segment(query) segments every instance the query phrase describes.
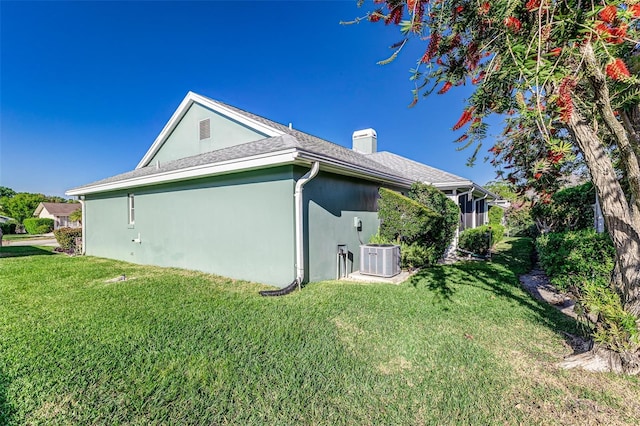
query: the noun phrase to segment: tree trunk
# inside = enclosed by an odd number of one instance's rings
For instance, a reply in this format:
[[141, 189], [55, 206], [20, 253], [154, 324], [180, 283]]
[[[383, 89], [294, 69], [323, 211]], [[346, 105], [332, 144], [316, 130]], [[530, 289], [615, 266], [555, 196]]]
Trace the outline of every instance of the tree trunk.
[[616, 252], [616, 260], [618, 276], [614, 283], [622, 299], [625, 310], [633, 314], [636, 318], [640, 318], [640, 230], [635, 227], [630, 208], [619, 182], [608, 153], [593, 130], [578, 111], [574, 111], [567, 125], [569, 130], [580, 148], [599, 196], [603, 215], [606, 227], [612, 239]]

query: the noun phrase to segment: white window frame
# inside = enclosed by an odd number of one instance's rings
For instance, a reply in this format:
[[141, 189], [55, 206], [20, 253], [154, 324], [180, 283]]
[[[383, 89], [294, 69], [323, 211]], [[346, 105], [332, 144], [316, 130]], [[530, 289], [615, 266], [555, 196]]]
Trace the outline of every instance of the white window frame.
[[128, 224], [130, 225], [134, 225], [135, 223], [135, 205], [134, 194], [129, 192], [128, 197]]

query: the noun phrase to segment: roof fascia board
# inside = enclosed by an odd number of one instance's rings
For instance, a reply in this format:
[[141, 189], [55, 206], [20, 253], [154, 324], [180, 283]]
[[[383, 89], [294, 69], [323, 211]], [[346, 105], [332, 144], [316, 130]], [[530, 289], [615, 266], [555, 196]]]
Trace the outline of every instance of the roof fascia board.
[[369, 180], [375, 180], [403, 187], [410, 187], [414, 182], [413, 180], [404, 178], [398, 176], [376, 171], [365, 167], [359, 166], [333, 158], [305, 151], [299, 150], [298, 155], [299, 159], [304, 159], [310, 162], [320, 161], [323, 170], [328, 171], [333, 171], [339, 174], [362, 178]]
[[120, 181], [94, 185], [70, 190], [64, 193], [67, 195], [73, 196], [97, 193], [142, 186], [146, 186], [163, 183], [167, 183], [196, 178], [231, 173], [239, 171], [246, 171], [264, 168], [277, 165], [281, 165], [294, 162], [296, 157], [294, 148], [283, 151], [221, 162], [213, 164], [200, 165], [187, 168], [159, 173], [147, 176], [136, 177]]
[[146, 153], [136, 167], [138, 169], [148, 165], [151, 160], [161, 147], [191, 106], [195, 103], [197, 103], [208, 108], [261, 133], [265, 134], [271, 137], [284, 135], [284, 133], [272, 127], [252, 119], [214, 102], [202, 96], [190, 91], [187, 94]]

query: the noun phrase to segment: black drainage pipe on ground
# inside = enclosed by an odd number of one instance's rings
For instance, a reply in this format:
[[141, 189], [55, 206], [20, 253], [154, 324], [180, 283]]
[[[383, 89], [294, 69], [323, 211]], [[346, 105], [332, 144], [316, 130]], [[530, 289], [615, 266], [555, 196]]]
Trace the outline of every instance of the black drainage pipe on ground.
[[288, 294], [292, 292], [299, 286], [297, 278], [293, 282], [286, 287], [276, 290], [270, 290], [260, 291], [259, 294], [266, 297], [269, 296], [283, 296]]

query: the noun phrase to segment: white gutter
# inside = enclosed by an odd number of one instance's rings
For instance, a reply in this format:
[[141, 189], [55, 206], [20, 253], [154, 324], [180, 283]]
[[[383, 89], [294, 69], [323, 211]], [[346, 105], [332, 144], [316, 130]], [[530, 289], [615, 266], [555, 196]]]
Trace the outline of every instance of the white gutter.
[[78, 197], [79, 201], [81, 205], [81, 216], [82, 224], [81, 222], [82, 232], [82, 254], [83, 256], [86, 252], [86, 248], [85, 250], [86, 244], [86, 211], [85, 207], [84, 196], [83, 195]]
[[303, 186], [317, 175], [320, 163], [316, 160], [313, 164], [310, 170], [301, 178], [297, 182], [295, 186], [294, 198], [295, 204], [295, 232], [296, 240], [295, 244], [296, 258], [296, 279], [300, 288], [303, 280], [305, 271], [304, 264], [304, 242], [303, 227], [304, 223], [303, 214]]

